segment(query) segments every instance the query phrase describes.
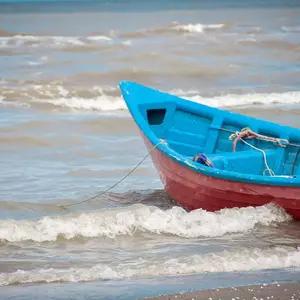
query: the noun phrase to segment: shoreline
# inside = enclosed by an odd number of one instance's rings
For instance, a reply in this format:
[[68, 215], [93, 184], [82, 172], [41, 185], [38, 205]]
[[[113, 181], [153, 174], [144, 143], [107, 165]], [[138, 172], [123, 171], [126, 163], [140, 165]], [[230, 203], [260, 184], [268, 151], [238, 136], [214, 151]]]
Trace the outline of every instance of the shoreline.
[[246, 300], [250, 299], [257, 300], [300, 300], [300, 281], [296, 282], [287, 282], [271, 284], [264, 284], [244, 286], [233, 287], [227, 288], [221, 288], [198, 291], [179, 293], [168, 295], [163, 295], [147, 298], [142, 298], [145, 300], [194, 300], [198, 299], [217, 300]]

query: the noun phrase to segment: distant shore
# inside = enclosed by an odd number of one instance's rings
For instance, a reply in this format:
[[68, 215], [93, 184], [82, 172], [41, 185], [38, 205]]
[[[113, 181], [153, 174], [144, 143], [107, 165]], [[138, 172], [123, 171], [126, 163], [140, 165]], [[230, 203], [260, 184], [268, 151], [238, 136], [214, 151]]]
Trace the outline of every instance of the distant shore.
[[171, 295], [163, 295], [155, 297], [144, 299], [151, 300], [190, 300], [194, 299], [221, 300], [261, 300], [296, 300], [300, 299], [300, 280], [299, 282], [287, 283], [280, 283], [267, 285], [267, 284], [236, 287], [215, 289], [185, 293], [179, 293]]

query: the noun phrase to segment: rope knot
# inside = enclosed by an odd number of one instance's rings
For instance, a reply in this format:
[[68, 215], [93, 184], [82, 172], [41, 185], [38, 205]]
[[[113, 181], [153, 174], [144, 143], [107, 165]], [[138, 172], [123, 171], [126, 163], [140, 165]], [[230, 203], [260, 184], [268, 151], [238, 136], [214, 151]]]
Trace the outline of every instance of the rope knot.
[[284, 148], [285, 148], [289, 145], [289, 141], [286, 139], [280, 139], [278, 138], [274, 140], [274, 144], [277, 146]]
[[233, 147], [232, 151], [234, 152], [236, 151], [236, 147], [237, 143], [240, 139], [252, 139], [257, 137], [259, 135], [254, 132], [248, 127], [244, 127], [239, 133], [238, 131], [230, 136], [229, 139], [234, 141], [233, 143]]

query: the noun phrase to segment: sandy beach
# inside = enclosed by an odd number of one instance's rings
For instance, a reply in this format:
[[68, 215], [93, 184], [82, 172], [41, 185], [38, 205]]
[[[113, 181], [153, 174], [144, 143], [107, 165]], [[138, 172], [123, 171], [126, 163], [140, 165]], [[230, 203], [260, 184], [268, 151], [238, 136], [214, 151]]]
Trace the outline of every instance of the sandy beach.
[[255, 285], [236, 287], [229, 288], [213, 289], [201, 291], [196, 291], [188, 293], [182, 293], [171, 295], [164, 295], [156, 297], [150, 298], [144, 298], [150, 300], [187, 300], [198, 299], [221, 300], [246, 300], [250, 299], [257, 300], [265, 300], [269, 299], [276, 300], [300, 299], [300, 282], [296, 282], [292, 283], [280, 283], [268, 285], [267, 284], [259, 285]]

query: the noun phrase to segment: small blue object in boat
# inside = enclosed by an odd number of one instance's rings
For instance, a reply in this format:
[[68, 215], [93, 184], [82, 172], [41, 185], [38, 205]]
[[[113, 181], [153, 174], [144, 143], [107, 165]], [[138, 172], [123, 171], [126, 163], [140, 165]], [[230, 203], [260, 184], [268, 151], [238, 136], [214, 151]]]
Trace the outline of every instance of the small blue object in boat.
[[204, 153], [201, 153], [199, 154], [195, 156], [194, 155], [193, 161], [197, 162], [199, 163], [213, 168], [214, 166], [212, 162]]

